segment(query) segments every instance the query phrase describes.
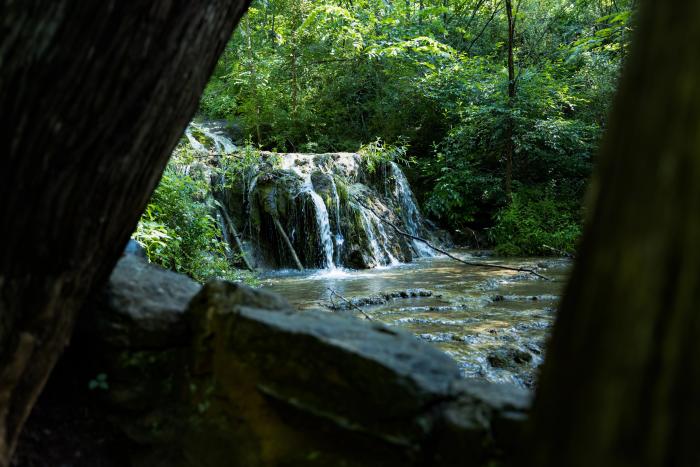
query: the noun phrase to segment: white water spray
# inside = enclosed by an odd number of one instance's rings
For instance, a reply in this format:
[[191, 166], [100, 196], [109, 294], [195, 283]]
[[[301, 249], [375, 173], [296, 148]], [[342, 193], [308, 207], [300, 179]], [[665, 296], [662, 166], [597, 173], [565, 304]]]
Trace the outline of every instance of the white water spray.
[[[196, 152], [205, 153], [211, 152], [221, 154], [230, 154], [236, 151], [237, 147], [225, 133], [219, 127], [214, 124], [202, 123], [202, 124], [191, 122], [186, 129], [185, 134], [191, 146]], [[203, 134], [207, 141], [211, 141], [212, 147], [208, 147], [197, 139], [192, 132], [196, 132]]]
[[[410, 235], [421, 237], [419, 227], [423, 222], [421, 214], [417, 207], [408, 181], [403, 173], [396, 163], [391, 161], [392, 173], [396, 181], [394, 193], [402, 208], [402, 216], [407, 230]], [[416, 240], [412, 240], [412, 245], [418, 256], [425, 257], [431, 257], [435, 255], [432, 249], [423, 242]]]

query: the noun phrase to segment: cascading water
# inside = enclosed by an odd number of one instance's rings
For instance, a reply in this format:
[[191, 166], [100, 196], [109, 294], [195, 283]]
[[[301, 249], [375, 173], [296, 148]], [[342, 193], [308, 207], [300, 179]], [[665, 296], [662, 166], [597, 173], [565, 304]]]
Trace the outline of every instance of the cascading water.
[[368, 241], [373, 253], [373, 256], [377, 262], [377, 266], [382, 264], [381, 260], [383, 256], [379, 243], [374, 233], [374, 230], [368, 212], [364, 207], [360, 207], [359, 211], [361, 216], [362, 223], [365, 232], [367, 236]]
[[[431, 235], [426, 229], [407, 180], [398, 165], [391, 163], [382, 167], [385, 172], [379, 181], [367, 179], [361, 155], [353, 153], [309, 154], [279, 154], [259, 152], [260, 160], [245, 176], [228, 179], [226, 174], [211, 177], [212, 187], [230, 219], [231, 227], [239, 232], [235, 238], [226, 230], [226, 221], [222, 218], [222, 237], [237, 251], [244, 246], [256, 268], [293, 266], [334, 270], [340, 267], [361, 268], [393, 265], [408, 261], [417, 256], [432, 256], [431, 250], [421, 242], [411, 240], [399, 234], [383, 222], [389, 220], [410, 234], [418, 236]], [[206, 154], [236, 153], [237, 149], [221, 124], [192, 122], [184, 134], [193, 150]], [[270, 200], [273, 192], [274, 217], [266, 200]], [[214, 174], [216, 166], [209, 171]]]
[[[380, 216], [389, 216], [410, 234], [418, 236], [426, 235], [421, 216], [407, 180], [398, 165], [392, 163], [386, 171], [393, 174], [394, 184], [383, 182], [379, 188], [357, 183], [361, 176], [359, 156], [352, 154], [313, 155], [309, 154], [286, 154], [281, 157], [279, 162], [281, 173], [272, 178], [283, 181], [284, 173], [294, 175], [293, 179], [299, 181], [292, 197], [303, 196], [313, 202], [314, 238], [299, 238], [292, 235], [299, 248], [306, 250], [309, 245], [318, 244], [318, 251], [304, 254], [306, 266], [319, 267], [318, 258], [321, 258], [320, 267], [334, 271], [338, 266], [363, 267], [373, 267], [399, 264], [403, 261], [410, 261], [412, 256], [433, 256], [432, 251], [422, 242], [409, 240], [388, 228]], [[344, 182], [344, 190], [352, 191], [344, 202], [340, 199], [338, 181]], [[296, 230], [293, 226], [306, 216], [302, 215], [288, 221], [290, 231]], [[371, 207], [352, 201], [354, 199], [362, 199], [375, 207]], [[249, 195], [258, 188], [253, 183]], [[330, 222], [330, 211], [334, 211], [334, 220]], [[335, 164], [330, 163], [329, 156], [334, 156]], [[344, 232], [353, 236], [345, 239]]]
[[324, 267], [328, 269], [335, 269], [335, 265], [333, 259], [333, 241], [331, 235], [330, 223], [327, 209], [324, 202], [318, 194], [312, 190], [308, 192], [315, 206], [316, 219], [319, 231], [321, 243], [325, 259]]
[[333, 177], [334, 176], [330, 176], [330, 182], [332, 190], [331, 192], [333, 197], [336, 217], [336, 233], [334, 238], [335, 242], [335, 260], [336, 264], [340, 264], [340, 257], [342, 253], [342, 247], [344, 243], [344, 238], [341, 231], [340, 203], [340, 199], [335, 181]]
[[310, 197], [314, 205], [315, 217], [317, 226], [317, 230], [320, 236], [320, 243], [323, 250], [323, 255], [324, 263], [321, 267], [332, 270], [336, 268], [333, 258], [334, 251], [329, 218], [327, 207], [320, 196], [315, 191], [312, 184], [310, 174], [305, 174], [296, 167], [292, 167], [291, 170], [304, 180], [299, 195], [306, 194]]
[[369, 212], [375, 221], [375, 225], [379, 234], [382, 239], [382, 245], [385, 253], [388, 260], [389, 265], [397, 265], [401, 263], [398, 260], [391, 252], [389, 247], [390, 241], [383, 223], [377, 216], [374, 212]]
[[[402, 217], [406, 226], [407, 232], [412, 235], [420, 237], [420, 227], [423, 223], [422, 217], [417, 207], [407, 179], [397, 164], [392, 161], [390, 163], [395, 181], [395, 187], [394, 194], [400, 203], [402, 210]], [[429, 257], [434, 256], [434, 251], [423, 242], [413, 239], [412, 244], [414, 250], [420, 256], [425, 256]]]
[[231, 243], [228, 229], [226, 225], [226, 221], [221, 214], [217, 213], [216, 217], [217, 223], [221, 232], [224, 243], [226, 246], [226, 250], [227, 256], [230, 256], [230, 247]]
[[203, 153], [207, 153], [208, 151], [204, 144], [200, 143], [193, 135], [189, 126], [188, 127], [185, 132], [185, 136], [186, 136], [191, 147], [197, 152]]
[[[230, 154], [237, 151], [237, 147], [225, 133], [220, 126], [210, 123], [199, 123], [191, 122], [185, 131], [185, 135], [193, 149], [197, 152], [206, 153], [213, 152], [221, 154]], [[202, 135], [204, 140], [211, 143], [213, 147], [209, 148], [196, 137], [195, 133]]]

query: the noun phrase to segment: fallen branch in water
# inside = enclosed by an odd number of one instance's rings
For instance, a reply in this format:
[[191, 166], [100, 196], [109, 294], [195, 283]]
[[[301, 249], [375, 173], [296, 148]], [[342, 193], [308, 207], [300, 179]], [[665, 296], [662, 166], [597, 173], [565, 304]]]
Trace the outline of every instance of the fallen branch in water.
[[372, 318], [360, 308], [354, 304], [349, 301], [341, 295], [332, 289], [331, 288], [327, 288], [327, 289], [331, 294], [331, 296], [335, 295], [336, 296], [352, 307], [359, 311], [366, 319], [372, 321]]
[[294, 248], [281, 223], [279, 219], [278, 211], [276, 201], [276, 190], [269, 190], [269, 192], [264, 200], [265, 207], [265, 211], [271, 215], [275, 227], [279, 235], [283, 240], [296, 266], [299, 271], [304, 271], [304, 268], [299, 259]]
[[299, 271], [304, 271], [304, 268], [299, 259], [290, 240], [276, 215], [272, 215], [274, 225], [278, 233], [282, 238], [296, 266]]
[[352, 198], [360, 205], [371, 211], [380, 220], [390, 226], [399, 234], [408, 238], [422, 242], [435, 251], [466, 265], [496, 269], [516, 271], [517, 272], [523, 272], [531, 274], [548, 281], [551, 281], [552, 279], [541, 274], [532, 269], [519, 267], [521, 268], [477, 262], [471, 262], [463, 260], [438, 247], [434, 246], [432, 243], [425, 239], [408, 233], [402, 230], [392, 222], [379, 215], [371, 208], [358, 199], [354, 197]]
[[[465, 226], [464, 229], [468, 230], [472, 235], [474, 239], [476, 246], [477, 249], [481, 249], [480, 243], [477, 236], [476, 231], [470, 228]], [[459, 229], [458, 232], [460, 232]]]
[[225, 227], [229, 232], [230, 236], [234, 237], [235, 244], [246, 267], [246, 268], [252, 272], [256, 272], [254, 268], [250, 262], [247, 257], [241, 241], [240, 236], [232, 220], [228, 214], [225, 208], [221, 204], [217, 202]]
[[542, 247], [558, 254], [564, 257], [570, 258], [572, 259], [576, 259], [575, 255], [559, 249], [554, 248], [550, 246], [543, 244]]

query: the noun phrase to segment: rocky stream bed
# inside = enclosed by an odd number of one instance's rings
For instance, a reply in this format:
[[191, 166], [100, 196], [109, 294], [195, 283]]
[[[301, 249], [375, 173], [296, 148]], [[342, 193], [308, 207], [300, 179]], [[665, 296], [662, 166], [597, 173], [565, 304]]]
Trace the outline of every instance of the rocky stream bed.
[[457, 361], [464, 377], [483, 378], [490, 381], [511, 383], [527, 388], [533, 387], [538, 366], [542, 363], [545, 341], [554, 318], [554, 314], [570, 265], [570, 260], [546, 258], [510, 259], [476, 258], [469, 251], [456, 251], [458, 257], [495, 264], [536, 269], [552, 279], [548, 282], [528, 273], [466, 266], [443, 256], [418, 259], [412, 263], [363, 271], [338, 270], [301, 273], [289, 270], [269, 273], [263, 285], [266, 289], [279, 293], [299, 310], [317, 309], [366, 318], [409, 331], [423, 340], [431, 343]]

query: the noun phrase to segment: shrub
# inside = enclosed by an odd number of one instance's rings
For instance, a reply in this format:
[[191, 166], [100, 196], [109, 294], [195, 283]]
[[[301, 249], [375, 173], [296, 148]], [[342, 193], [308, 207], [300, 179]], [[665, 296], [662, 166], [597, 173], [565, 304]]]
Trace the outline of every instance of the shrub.
[[530, 189], [517, 192], [512, 194], [512, 202], [497, 213], [495, 217], [495, 225], [489, 231], [492, 240], [497, 254], [507, 256], [548, 255], [557, 254], [549, 248], [569, 253], [574, 253], [578, 239], [581, 233], [580, 211], [577, 202], [557, 200], [550, 190], [538, 190]]
[[361, 157], [362, 162], [370, 174], [375, 173], [376, 169], [390, 162], [407, 162], [406, 158], [407, 146], [396, 146], [385, 144], [381, 139], [377, 138], [376, 140], [360, 147], [358, 152]]
[[150, 261], [175, 271], [186, 274], [200, 282], [215, 278], [238, 280], [245, 278], [244, 274], [232, 267], [227, 257], [227, 245], [222, 240], [217, 221], [212, 217], [213, 207], [209, 196], [207, 183], [182, 174], [170, 166], [164, 174], [150, 201], [133, 237], [137, 242], [143, 246]]

